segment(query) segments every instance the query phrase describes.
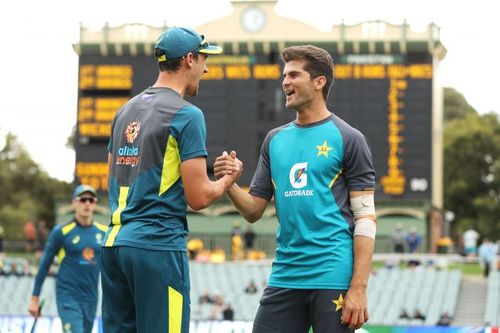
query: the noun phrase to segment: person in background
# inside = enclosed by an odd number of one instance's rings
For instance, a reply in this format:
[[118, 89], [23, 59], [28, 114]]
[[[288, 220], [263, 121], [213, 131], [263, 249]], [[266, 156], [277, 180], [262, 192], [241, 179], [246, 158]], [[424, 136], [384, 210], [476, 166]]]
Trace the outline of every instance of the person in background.
[[208, 289], [205, 289], [203, 294], [201, 296], [200, 294], [199, 301], [198, 299], [200, 305], [203, 304], [213, 304], [215, 301], [213, 297]]
[[405, 251], [405, 234], [402, 223], [397, 223], [395, 232], [394, 233], [392, 238], [394, 247], [394, 252], [397, 253], [404, 253]]
[[223, 317], [223, 320], [232, 321], [233, 321], [234, 317], [234, 311], [230, 303], [226, 304], [222, 313]]
[[253, 249], [256, 236], [256, 235], [251, 226], [249, 225], [246, 230], [243, 236], [244, 238], [245, 248], [247, 251]]
[[231, 256], [232, 260], [240, 260], [244, 259], [243, 242], [241, 231], [237, 233], [233, 233], [231, 237]]
[[445, 311], [440, 315], [438, 322], [437, 321], [437, 326], [450, 326], [450, 325], [452, 321], [452, 317], [447, 313], [449, 312]]
[[469, 257], [473, 257], [477, 256], [477, 244], [480, 237], [480, 234], [475, 230], [471, 228], [468, 228], [463, 234], [463, 239], [464, 249], [465, 255]]
[[98, 300], [98, 282], [100, 269], [101, 251], [101, 244], [107, 227], [94, 222], [93, 215], [97, 200], [97, 194], [94, 188], [88, 185], [78, 185], [74, 191], [72, 203], [75, 214], [71, 221], [57, 226], [50, 232], [36, 276], [28, 311], [32, 316], [37, 317], [41, 316], [40, 303], [40, 295], [43, 284], [55, 257], [58, 257], [60, 267], [57, 275], [56, 286], [56, 300], [58, 312], [61, 319], [64, 333], [90, 333], [93, 328]]
[[49, 229], [45, 220], [44, 219], [40, 219], [37, 223], [37, 229], [38, 249], [42, 251], [45, 247], [48, 237], [50, 233], [50, 229]]
[[250, 294], [254, 294], [258, 292], [258, 289], [256, 284], [254, 280], [250, 280], [248, 285], [247, 285], [245, 289], [245, 293]]
[[35, 247], [35, 243], [37, 238], [37, 234], [35, 225], [33, 221], [32, 220], [28, 220], [24, 225], [24, 230], [23, 228], [25, 240], [25, 251], [28, 253], [34, 252], [33, 251]]
[[406, 240], [408, 247], [408, 249], [409, 253], [413, 253], [417, 252], [421, 243], [421, 237], [416, 228], [417, 227], [411, 226], [408, 235], [406, 236]]
[[497, 245], [493, 243], [489, 238], [485, 238], [480, 246], [479, 245], [478, 254], [483, 271], [484, 277], [488, 277], [491, 268], [494, 263], [496, 263], [496, 257], [498, 250]]

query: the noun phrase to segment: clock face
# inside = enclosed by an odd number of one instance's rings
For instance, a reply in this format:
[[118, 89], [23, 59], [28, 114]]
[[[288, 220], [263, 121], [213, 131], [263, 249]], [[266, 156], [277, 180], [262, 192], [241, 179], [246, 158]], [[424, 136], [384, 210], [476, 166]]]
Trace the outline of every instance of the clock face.
[[260, 8], [256, 7], [250, 7], [243, 11], [241, 18], [242, 27], [249, 32], [257, 32], [261, 30], [265, 26], [266, 22], [266, 17], [264, 12]]

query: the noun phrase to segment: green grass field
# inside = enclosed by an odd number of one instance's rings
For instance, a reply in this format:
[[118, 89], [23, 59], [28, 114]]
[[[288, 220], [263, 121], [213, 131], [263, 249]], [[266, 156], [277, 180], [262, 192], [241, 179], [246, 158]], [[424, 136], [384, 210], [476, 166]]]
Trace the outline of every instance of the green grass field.
[[[464, 275], [479, 275], [483, 274], [483, 272], [479, 264], [477, 263], [454, 263], [449, 265], [448, 264], [447, 269], [457, 269], [461, 270]], [[373, 269], [379, 269], [384, 267], [384, 262], [380, 261], [373, 261], [372, 264]], [[400, 263], [400, 268], [404, 268], [407, 267], [405, 263]]]

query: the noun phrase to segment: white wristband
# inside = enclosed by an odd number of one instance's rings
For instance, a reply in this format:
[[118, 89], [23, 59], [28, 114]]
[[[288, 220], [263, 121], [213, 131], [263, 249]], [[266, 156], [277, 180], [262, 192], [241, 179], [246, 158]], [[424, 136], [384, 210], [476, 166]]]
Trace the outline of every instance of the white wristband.
[[376, 231], [376, 225], [375, 221], [365, 217], [355, 220], [354, 236], [363, 236], [368, 237], [372, 239], [375, 239]]
[[375, 213], [374, 196], [373, 194], [366, 194], [368, 195], [363, 195], [355, 197], [350, 198], [351, 209], [353, 213], [355, 219], [362, 218], [362, 217], [371, 216], [375, 217]]

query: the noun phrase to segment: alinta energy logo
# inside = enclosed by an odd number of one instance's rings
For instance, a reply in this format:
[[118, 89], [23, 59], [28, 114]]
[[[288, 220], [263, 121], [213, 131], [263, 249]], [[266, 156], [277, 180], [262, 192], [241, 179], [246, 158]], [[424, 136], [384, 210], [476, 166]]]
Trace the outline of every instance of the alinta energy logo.
[[90, 247], [85, 247], [82, 252], [82, 256], [83, 260], [80, 261], [80, 264], [93, 264], [97, 263], [93, 260], [95, 256], [95, 254], [94, 249]]
[[[116, 164], [134, 167], [138, 165], [140, 160], [139, 155], [139, 148], [131, 145], [126, 145], [119, 148], [118, 152], [118, 156], [116, 158]], [[127, 143], [132, 144], [136, 140], [140, 133], [141, 127], [140, 121], [136, 119], [130, 122], [124, 132], [125, 138]]]
[[290, 170], [289, 175], [289, 179], [291, 186], [296, 190], [285, 191], [284, 194], [285, 197], [304, 196], [314, 196], [314, 190], [307, 190], [302, 188], [307, 187], [308, 179], [307, 170], [308, 166], [308, 162], [300, 162], [295, 164], [294, 164]]
[[124, 133], [125, 135], [126, 141], [131, 144], [133, 143], [138, 136], [140, 132], [141, 125], [140, 121], [136, 119], [136, 120], [133, 121], [129, 123]]

